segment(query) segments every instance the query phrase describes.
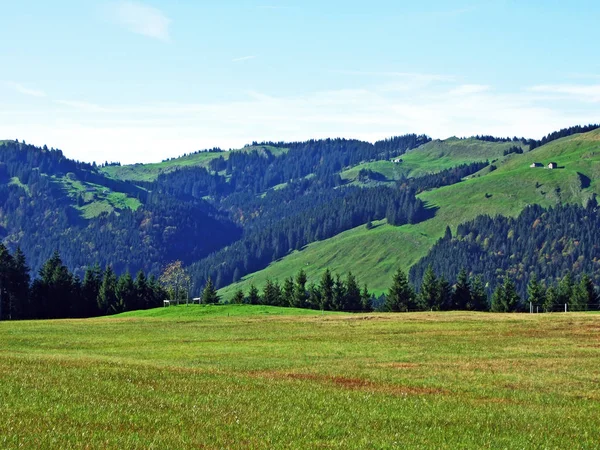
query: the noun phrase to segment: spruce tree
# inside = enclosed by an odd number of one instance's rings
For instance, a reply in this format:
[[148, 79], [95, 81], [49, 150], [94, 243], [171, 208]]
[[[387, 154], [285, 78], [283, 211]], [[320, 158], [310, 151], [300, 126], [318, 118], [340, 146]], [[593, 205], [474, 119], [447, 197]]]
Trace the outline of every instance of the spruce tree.
[[431, 310], [439, 310], [440, 308], [438, 280], [433, 270], [432, 265], [429, 265], [424, 274], [419, 295], [419, 302], [422, 309]]
[[466, 310], [470, 302], [471, 298], [471, 288], [467, 273], [465, 269], [461, 268], [457, 278], [456, 286], [452, 295], [452, 308], [456, 310]]
[[583, 311], [598, 309], [598, 297], [592, 280], [585, 272], [581, 277], [579, 283], [575, 286], [573, 294], [574, 301], [572, 306], [574, 310]]
[[285, 306], [293, 306], [294, 302], [294, 289], [295, 287], [293, 277], [289, 277], [284, 280], [282, 291], [282, 304]]
[[134, 281], [129, 272], [127, 272], [118, 278], [116, 289], [116, 302], [112, 307], [112, 313], [119, 313], [137, 308], [137, 293], [135, 289]]
[[137, 310], [149, 309], [149, 299], [151, 296], [149, 292], [149, 288], [148, 281], [144, 272], [141, 269], [136, 275], [136, 277], [134, 281], [135, 297], [132, 307]]
[[385, 310], [392, 312], [408, 312], [415, 304], [415, 296], [414, 291], [408, 280], [406, 274], [399, 267], [393, 278], [392, 285], [385, 299]]
[[301, 269], [298, 273], [296, 277], [294, 289], [293, 306], [299, 308], [307, 308], [307, 291], [306, 287], [307, 279], [306, 273]]
[[98, 305], [98, 298], [102, 282], [103, 272], [98, 264], [87, 268], [84, 277], [82, 285], [81, 312], [80, 317], [93, 317], [99, 314]]
[[13, 264], [11, 272], [11, 283], [10, 283], [12, 294], [11, 305], [9, 311], [13, 318], [18, 319], [26, 318], [29, 305], [30, 277], [30, 269], [27, 264], [25, 256], [18, 246], [13, 256]]
[[350, 272], [348, 272], [345, 284], [346, 286], [346, 308], [348, 311], [357, 312], [363, 310], [362, 299], [361, 291], [355, 276]]
[[248, 303], [252, 305], [257, 305], [261, 303], [261, 299], [257, 287], [253, 284], [251, 284], [248, 295]]
[[477, 275], [473, 280], [471, 287], [471, 299], [469, 304], [468, 309], [474, 311], [485, 311], [489, 310], [488, 298], [483, 280], [481, 275]]
[[348, 310], [346, 302], [346, 287], [339, 274], [336, 274], [333, 289], [333, 309], [337, 311], [344, 311]]
[[453, 293], [451, 284], [443, 276], [438, 279], [438, 294], [437, 298], [438, 304], [435, 310], [447, 311], [452, 309], [453, 305], [453, 301], [452, 297]]
[[543, 306], [546, 300], [546, 295], [545, 290], [542, 284], [538, 280], [536, 275], [532, 273], [532, 275], [527, 286], [527, 300], [535, 306]]
[[373, 305], [372, 301], [371, 296], [368, 290], [367, 284], [365, 282], [363, 289], [361, 293], [361, 299], [362, 311], [367, 312], [369, 312], [373, 311]]
[[113, 306], [117, 303], [116, 294], [117, 278], [111, 266], [107, 266], [104, 272], [104, 276], [100, 288], [98, 298], [98, 309], [101, 315], [107, 314], [111, 311]]
[[243, 291], [240, 289], [238, 289], [232, 298], [231, 303], [234, 304], [243, 304], [245, 299], [245, 297]]
[[333, 310], [334, 305], [333, 298], [334, 294], [333, 290], [334, 286], [334, 281], [330, 272], [328, 268], [322, 275], [321, 282], [319, 287], [320, 293], [320, 299], [321, 303], [320, 308], [323, 310]]
[[215, 304], [219, 303], [220, 299], [215, 288], [211, 278], [209, 276], [202, 292], [201, 299], [202, 304]]

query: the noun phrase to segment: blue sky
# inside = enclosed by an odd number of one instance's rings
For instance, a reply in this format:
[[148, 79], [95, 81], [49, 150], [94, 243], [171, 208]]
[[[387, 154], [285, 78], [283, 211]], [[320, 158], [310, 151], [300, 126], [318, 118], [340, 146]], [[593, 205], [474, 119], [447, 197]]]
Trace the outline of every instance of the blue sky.
[[373, 140], [410, 132], [426, 133], [435, 138], [481, 134], [539, 137], [560, 128], [580, 123], [600, 122], [600, 3], [589, 1], [462, 1], [295, 1], [259, 0], [183, 1], [24, 0], [2, 3], [0, 34], [0, 139], [17, 139], [63, 149], [68, 156], [87, 161], [149, 162], [208, 147], [237, 148], [254, 140], [297, 140], [335, 136]]

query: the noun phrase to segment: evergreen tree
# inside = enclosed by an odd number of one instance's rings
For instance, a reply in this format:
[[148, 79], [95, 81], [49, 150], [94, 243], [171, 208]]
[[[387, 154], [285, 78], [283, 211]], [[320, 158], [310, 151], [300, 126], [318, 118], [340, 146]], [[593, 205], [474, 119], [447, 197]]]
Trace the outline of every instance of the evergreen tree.
[[215, 304], [219, 303], [220, 299], [214, 286], [211, 278], [209, 277], [206, 283], [202, 292], [201, 299], [202, 304]]
[[102, 315], [109, 314], [114, 310], [113, 307], [117, 302], [116, 294], [117, 278], [111, 266], [107, 266], [104, 272], [104, 276], [100, 288], [98, 298], [98, 309]]
[[13, 264], [11, 272], [11, 281], [10, 285], [11, 291], [11, 298], [9, 310], [10, 317], [17, 319], [27, 318], [29, 304], [30, 278], [29, 268], [24, 254], [18, 246], [13, 256]]
[[560, 298], [556, 286], [552, 285], [547, 289], [545, 301], [543, 307], [545, 312], [549, 312], [560, 311], [564, 309], [564, 304], [560, 306]]
[[483, 280], [481, 275], [477, 275], [473, 280], [471, 287], [471, 299], [467, 309], [474, 311], [485, 311], [489, 310], [488, 298]]
[[465, 269], [462, 267], [458, 275], [456, 284], [452, 298], [452, 308], [456, 310], [466, 310], [471, 300], [471, 288], [467, 273]]
[[575, 286], [573, 294], [574, 300], [572, 306], [573, 310], [584, 311], [598, 309], [598, 297], [593, 282], [589, 276], [584, 273], [581, 277], [580, 282]]
[[409, 283], [406, 275], [400, 267], [394, 275], [392, 285], [385, 300], [385, 310], [393, 312], [406, 312], [413, 308], [415, 304], [415, 296], [413, 288]]
[[291, 277], [287, 277], [284, 282], [282, 289], [282, 302], [283, 306], [289, 306], [293, 307], [294, 303], [294, 297], [295, 291], [294, 279]]
[[134, 310], [137, 306], [137, 293], [135, 289], [134, 281], [129, 272], [127, 272], [118, 278], [116, 289], [116, 302], [112, 307], [112, 312], [116, 314], [129, 310]]
[[437, 278], [431, 265], [429, 265], [424, 274], [419, 295], [419, 301], [421, 308], [429, 310], [440, 310], [439, 287]]
[[82, 285], [82, 293], [80, 305], [80, 314], [76, 315], [79, 317], [93, 317], [99, 314], [98, 307], [98, 299], [102, 283], [103, 275], [102, 270], [98, 264], [87, 268], [84, 277]]
[[447, 311], [452, 309], [453, 301], [453, 297], [452, 287], [448, 280], [442, 276], [438, 280], [438, 310]]
[[0, 320], [8, 320], [12, 318], [13, 311], [13, 307], [11, 304], [11, 277], [10, 277], [14, 264], [13, 258], [4, 244], [0, 243]]
[[243, 291], [240, 289], [238, 289], [232, 298], [231, 303], [234, 304], [243, 304], [245, 299], [245, 297]]
[[320, 299], [321, 303], [320, 308], [323, 310], [333, 310], [334, 304], [333, 295], [334, 297], [333, 287], [334, 289], [334, 281], [330, 272], [327, 268], [322, 276], [319, 291], [320, 289]]
[[347, 311], [346, 296], [346, 287], [339, 274], [336, 274], [333, 289], [333, 309], [337, 311]]
[[572, 274], [571, 272], [567, 272], [558, 284], [557, 289], [557, 300], [558, 304], [563, 305], [565, 304], [570, 305], [573, 299], [574, 295], [574, 289], [575, 285]]
[[520, 299], [516, 290], [515, 283], [507, 273], [503, 279], [503, 283], [497, 287], [492, 298], [492, 311], [497, 312], [515, 312], [519, 309]]
[[140, 310], [147, 309], [151, 307], [149, 304], [151, 299], [150, 287], [148, 281], [144, 272], [141, 269], [136, 275], [134, 282], [135, 296], [133, 303], [132, 308], [136, 310]]
[[254, 284], [251, 284], [249, 291], [248, 298], [248, 303], [252, 305], [257, 305], [261, 303], [261, 299], [258, 290]]
[[306, 274], [302, 268], [297, 274], [295, 282], [293, 302], [293, 306], [299, 308], [306, 308], [308, 299], [306, 286], [307, 280]]
[[546, 294], [543, 285], [538, 281], [537, 277], [534, 273], [530, 278], [527, 288], [527, 300], [535, 306], [541, 306], [545, 304], [546, 298]]
[[368, 290], [367, 284], [365, 282], [363, 289], [361, 293], [361, 299], [362, 311], [367, 312], [369, 312], [373, 311], [373, 305], [372, 301], [371, 296]]
[[361, 291], [355, 276], [350, 272], [347, 275], [345, 284], [346, 286], [346, 310], [354, 312], [363, 311], [362, 296]]
[[276, 281], [272, 281], [271, 279], [267, 279], [266, 283], [263, 289], [262, 304], [274, 306], [281, 306], [281, 289], [279, 285]]

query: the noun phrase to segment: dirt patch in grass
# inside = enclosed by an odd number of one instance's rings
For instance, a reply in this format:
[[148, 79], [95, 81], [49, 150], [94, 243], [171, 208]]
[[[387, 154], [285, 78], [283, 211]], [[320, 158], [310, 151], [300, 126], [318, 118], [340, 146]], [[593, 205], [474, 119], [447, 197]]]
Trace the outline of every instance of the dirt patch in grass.
[[403, 386], [392, 384], [383, 384], [360, 378], [350, 377], [335, 375], [329, 375], [309, 373], [295, 373], [272, 371], [259, 371], [252, 374], [254, 377], [271, 379], [286, 380], [311, 381], [320, 384], [327, 385], [331, 385], [349, 390], [356, 390], [373, 392], [399, 396], [416, 395], [447, 395], [451, 392], [440, 388], [433, 388], [418, 386]]

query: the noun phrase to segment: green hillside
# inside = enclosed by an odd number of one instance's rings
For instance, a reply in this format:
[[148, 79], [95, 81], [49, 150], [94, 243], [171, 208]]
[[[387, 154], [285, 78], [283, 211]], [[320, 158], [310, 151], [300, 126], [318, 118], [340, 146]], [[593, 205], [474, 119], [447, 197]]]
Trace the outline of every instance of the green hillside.
[[[456, 226], [481, 214], [516, 216], [529, 204], [554, 205], [560, 202], [583, 203], [594, 193], [600, 194], [600, 129], [592, 132], [560, 139], [521, 155], [513, 154], [496, 161], [497, 171], [484, 171], [460, 183], [420, 194], [420, 198], [430, 206], [437, 209], [435, 217], [419, 224], [396, 227], [380, 224], [371, 231], [362, 226], [326, 240], [314, 243], [272, 264], [266, 269], [246, 277], [240, 282], [222, 289], [222, 295], [226, 300], [238, 287], [247, 290], [251, 282], [261, 287], [267, 278], [281, 279], [303, 268], [308, 273], [310, 281], [316, 281], [326, 267], [341, 273], [351, 270], [369, 283], [369, 287], [377, 294], [387, 290], [393, 272], [397, 267], [408, 268], [426, 254], [435, 241], [442, 236], [447, 224], [455, 230]], [[533, 168], [528, 167], [534, 162], [547, 164], [552, 161], [558, 163], [559, 169]], [[469, 141], [456, 139], [452, 144], [457, 160], [468, 151], [460, 149], [459, 143]], [[430, 152], [424, 161], [432, 157]], [[410, 153], [419, 153], [418, 149]], [[425, 170], [426, 164], [419, 170]]]
[[[221, 157], [227, 159], [229, 156], [229, 152], [200, 152], [176, 158], [157, 163], [141, 164], [142, 163], [120, 166], [113, 165], [100, 168], [103, 172], [113, 178], [128, 181], [152, 181], [156, 179], [160, 173], [167, 173], [185, 167], [208, 167], [209, 162], [214, 159]], [[270, 146], [249, 146], [237, 151], [245, 151], [249, 152], [255, 150], [260, 152], [267, 149], [275, 155], [283, 153], [287, 150]]]
[[[415, 177], [430, 173], [434, 173], [463, 164], [486, 161], [502, 160], [504, 152], [514, 146], [521, 146], [525, 151], [529, 148], [520, 142], [489, 142], [471, 138], [465, 139], [451, 138], [446, 140], [435, 140], [409, 151], [405, 154], [390, 161], [379, 161], [369, 162], [347, 169], [341, 173], [342, 178], [351, 181], [356, 179], [361, 169], [368, 169], [382, 174], [389, 180], [395, 180], [405, 177]], [[392, 162], [398, 158], [402, 161], [397, 163]]]

